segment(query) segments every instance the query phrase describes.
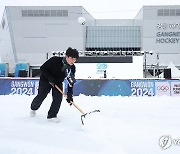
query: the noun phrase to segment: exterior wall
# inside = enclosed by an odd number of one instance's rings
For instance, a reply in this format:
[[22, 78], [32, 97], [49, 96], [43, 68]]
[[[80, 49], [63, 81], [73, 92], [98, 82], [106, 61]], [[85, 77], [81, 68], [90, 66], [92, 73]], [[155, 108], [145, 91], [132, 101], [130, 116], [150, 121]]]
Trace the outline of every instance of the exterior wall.
[[[180, 66], [179, 57], [180, 59], [180, 16], [159, 16], [157, 15], [158, 9], [180, 9], [180, 6], [158, 6], [154, 7], [149, 6], [145, 6], [144, 8], [143, 6], [143, 13], [142, 36], [141, 34], [142, 40], [142, 50], [153, 51], [156, 53], [159, 53], [159, 64], [167, 66], [170, 62], [173, 62], [176, 66]], [[147, 64], [151, 65], [156, 63], [156, 54], [149, 56], [147, 63]], [[162, 34], [168, 33], [166, 32], [171, 33], [175, 32], [178, 36], [170, 36], [171, 34], [168, 36], [162, 36]]]
[[[82, 50], [84, 49], [84, 41], [85, 37], [81, 37], [84, 35], [85, 27], [80, 25], [77, 20], [80, 15], [82, 11], [87, 12], [81, 8], [83, 7], [34, 7], [10, 7], [6, 8], [10, 16], [9, 17], [11, 21], [11, 25], [15, 47], [14, 52], [17, 57], [17, 62], [27, 62], [31, 65], [41, 65], [46, 59], [48, 52], [65, 50], [70, 46], [77, 49]], [[21, 11], [24, 10], [68, 10], [68, 17], [39, 17], [41, 16], [33, 17], [35, 16], [29, 17], [23, 17]], [[92, 17], [85, 14], [88, 20], [93, 20]]]
[[141, 8], [141, 9], [137, 14], [134, 19], [137, 20], [142, 20], [143, 18], [143, 8]]
[[10, 31], [9, 20], [8, 21], [9, 15], [7, 18], [6, 9], [5, 11], [1, 21], [0, 32], [0, 52], [1, 62], [6, 63], [8, 63], [10, 68], [12, 69], [9, 69], [9, 72], [13, 72], [14, 71], [15, 61], [16, 63], [16, 58], [13, 52], [12, 41], [11, 35]]

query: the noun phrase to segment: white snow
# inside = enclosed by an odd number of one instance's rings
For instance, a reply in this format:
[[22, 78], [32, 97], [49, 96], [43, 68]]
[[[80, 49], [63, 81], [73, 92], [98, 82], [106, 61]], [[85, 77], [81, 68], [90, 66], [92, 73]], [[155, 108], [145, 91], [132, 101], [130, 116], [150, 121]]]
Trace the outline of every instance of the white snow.
[[74, 102], [85, 112], [89, 112], [98, 109], [102, 112], [90, 114], [84, 119], [85, 126], [81, 125], [80, 117], [81, 113], [74, 107], [69, 105], [64, 99], [58, 116], [62, 122], [58, 123], [53, 123], [46, 120], [47, 113], [51, 102], [51, 97], [50, 95], [46, 98], [41, 107], [37, 112], [37, 117], [31, 117], [29, 115], [31, 102], [34, 96], [18, 95], [8, 95], [4, 96], [0, 96], [0, 154], [162, 154], [176, 154], [180, 152], [180, 145], [173, 145], [164, 151], [159, 145], [159, 140], [161, 136], [168, 135], [175, 139], [180, 139], [180, 104], [179, 97], [171, 97], [167, 96], [155, 97], [111, 97], [105, 96], [99, 97], [95, 97], [81, 95], [77, 97], [74, 97]]

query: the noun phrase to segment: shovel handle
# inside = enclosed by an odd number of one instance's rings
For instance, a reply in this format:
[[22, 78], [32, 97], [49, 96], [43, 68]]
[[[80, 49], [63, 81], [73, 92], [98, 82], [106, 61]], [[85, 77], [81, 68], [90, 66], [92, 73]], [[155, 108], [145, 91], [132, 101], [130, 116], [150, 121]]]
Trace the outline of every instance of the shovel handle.
[[[63, 92], [56, 84], [55, 87], [67, 100], [67, 95], [66, 97], [65, 93], [63, 93]], [[72, 101], [69, 102], [73, 104], [72, 105], [78, 109], [82, 114], [86, 114], [82, 111], [84, 110], [82, 110]]]

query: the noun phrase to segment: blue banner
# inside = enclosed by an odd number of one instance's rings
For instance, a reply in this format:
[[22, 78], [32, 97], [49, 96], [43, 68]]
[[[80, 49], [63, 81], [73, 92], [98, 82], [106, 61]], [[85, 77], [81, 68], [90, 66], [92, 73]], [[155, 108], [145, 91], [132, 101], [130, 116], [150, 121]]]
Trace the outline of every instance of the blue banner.
[[[180, 80], [151, 80], [146, 79], [138, 80], [120, 80], [112, 79], [114, 80], [106, 79], [87, 79], [83, 80], [77, 80], [77, 81], [74, 86], [73, 90], [74, 96], [78, 96], [81, 94], [93, 96], [103, 96], [101, 95], [110, 96], [160, 96], [164, 95], [171, 96], [180, 96]], [[18, 94], [23, 95], [21, 94], [32, 95], [36, 95], [38, 90], [39, 80], [40, 79], [26, 78], [1, 78], [0, 81], [0, 95]], [[67, 92], [67, 84], [66, 79], [64, 83], [65, 93]]]
[[39, 80], [31, 79], [0, 79], [0, 95], [18, 94], [23, 95], [21, 94], [32, 95], [37, 94], [38, 84], [39, 84]]
[[74, 95], [78, 96], [79, 95], [81, 94], [95, 96], [103, 96], [101, 95], [110, 96], [160, 96], [164, 95], [171, 96], [180, 96], [180, 81], [178, 80], [151, 80], [146, 79], [138, 80], [106, 80], [102, 79], [104, 80], [78, 80], [75, 85], [74, 88]]
[[153, 80], [78, 80], [78, 81], [75, 85], [74, 90], [74, 94], [77, 95], [82, 94], [94, 96], [99, 96], [103, 95], [108, 96], [148, 96], [154, 96], [155, 94], [155, 81]]

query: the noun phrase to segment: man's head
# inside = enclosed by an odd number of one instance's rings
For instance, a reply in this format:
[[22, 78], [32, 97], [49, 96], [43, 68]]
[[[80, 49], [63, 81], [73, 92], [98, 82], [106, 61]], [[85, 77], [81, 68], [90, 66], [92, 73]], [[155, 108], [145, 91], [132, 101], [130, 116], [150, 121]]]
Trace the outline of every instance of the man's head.
[[78, 53], [77, 49], [72, 49], [70, 46], [66, 51], [66, 60], [69, 65], [73, 65], [75, 62], [79, 57], [79, 51]]

